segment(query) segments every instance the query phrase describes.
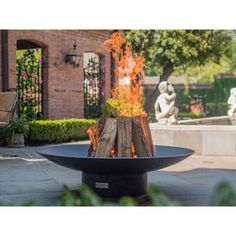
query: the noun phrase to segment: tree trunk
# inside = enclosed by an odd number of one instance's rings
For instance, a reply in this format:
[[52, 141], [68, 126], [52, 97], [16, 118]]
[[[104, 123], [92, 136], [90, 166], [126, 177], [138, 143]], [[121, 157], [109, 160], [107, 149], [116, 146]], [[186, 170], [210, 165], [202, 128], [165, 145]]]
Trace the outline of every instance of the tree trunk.
[[[163, 73], [161, 74], [159, 83], [163, 81], [167, 81], [170, 75], [173, 73], [174, 69], [174, 66], [171, 62], [167, 64], [163, 69]], [[158, 85], [157, 88], [158, 90]]]
[[[159, 94], [158, 86], [159, 84], [151, 91], [151, 92], [146, 99], [145, 109], [146, 111], [151, 113], [155, 113], [154, 106], [156, 100], [160, 93]], [[170, 75], [173, 73], [174, 69], [174, 65], [170, 62], [163, 68], [163, 72], [160, 76], [160, 80], [159, 83], [162, 82], [163, 81], [167, 81]]]

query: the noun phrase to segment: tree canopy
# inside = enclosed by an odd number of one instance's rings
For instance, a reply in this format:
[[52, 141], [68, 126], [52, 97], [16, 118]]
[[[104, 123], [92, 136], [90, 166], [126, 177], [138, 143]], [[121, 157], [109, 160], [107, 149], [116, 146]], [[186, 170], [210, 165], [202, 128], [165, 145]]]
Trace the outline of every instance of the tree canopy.
[[[235, 35], [233, 31], [227, 30], [129, 30], [124, 32], [128, 42], [132, 45], [134, 52], [143, 55], [146, 61], [146, 73], [150, 75], [160, 75], [160, 81], [166, 81], [173, 72], [187, 72], [187, 69], [197, 67], [204, 70], [203, 66], [209, 63], [221, 64], [222, 58], [228, 58], [231, 56], [232, 42]], [[158, 95], [158, 86], [156, 86], [146, 99], [149, 102], [145, 104], [146, 110], [153, 111], [153, 106]]]
[[219, 63], [222, 57], [222, 56], [229, 57], [231, 53], [232, 32], [225, 30], [130, 30], [124, 32], [128, 42], [132, 45], [134, 51], [144, 56], [146, 60], [146, 73], [152, 75], [160, 75], [160, 81], [167, 80], [170, 75], [176, 70], [184, 70], [191, 66], [200, 66], [205, 64], [210, 61], [215, 63]]

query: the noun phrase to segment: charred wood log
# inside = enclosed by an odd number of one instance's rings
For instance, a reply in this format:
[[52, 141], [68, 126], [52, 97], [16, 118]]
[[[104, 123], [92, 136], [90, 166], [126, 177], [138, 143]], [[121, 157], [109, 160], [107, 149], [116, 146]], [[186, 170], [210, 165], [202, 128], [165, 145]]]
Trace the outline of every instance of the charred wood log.
[[115, 140], [117, 132], [117, 119], [111, 118], [107, 118], [102, 132], [99, 138], [98, 143], [96, 150], [96, 157], [110, 157], [111, 155], [112, 149], [115, 143]]

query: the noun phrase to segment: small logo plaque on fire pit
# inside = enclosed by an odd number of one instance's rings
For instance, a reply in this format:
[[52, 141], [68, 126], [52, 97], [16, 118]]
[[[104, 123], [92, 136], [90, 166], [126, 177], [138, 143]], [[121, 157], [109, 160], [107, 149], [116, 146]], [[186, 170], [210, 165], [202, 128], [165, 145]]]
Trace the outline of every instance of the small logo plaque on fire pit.
[[95, 182], [95, 188], [104, 189], [108, 189], [109, 187], [109, 183], [103, 182]]

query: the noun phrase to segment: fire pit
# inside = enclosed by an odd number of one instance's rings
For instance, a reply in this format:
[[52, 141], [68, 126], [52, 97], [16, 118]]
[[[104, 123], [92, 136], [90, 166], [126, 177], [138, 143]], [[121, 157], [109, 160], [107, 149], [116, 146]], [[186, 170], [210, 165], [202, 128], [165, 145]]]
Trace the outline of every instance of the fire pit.
[[147, 172], [163, 168], [179, 162], [193, 154], [193, 150], [184, 148], [167, 146], [155, 146], [154, 151], [154, 157], [139, 157], [135, 159], [131, 157], [121, 157], [117, 158], [107, 157], [87, 157], [88, 150], [91, 145], [81, 144], [69, 144], [67, 145], [63, 145], [51, 146], [40, 150], [39, 154], [56, 163], [63, 166], [77, 170], [82, 171], [82, 183], [86, 184], [102, 197], [109, 198], [117, 198], [123, 196], [138, 196], [146, 194], [147, 188]]
[[176, 163], [191, 155], [193, 151], [189, 149], [175, 147], [155, 146], [154, 147], [146, 113], [143, 107], [143, 90], [141, 86], [141, 82], [143, 77], [143, 70], [145, 62], [144, 57], [133, 54], [131, 45], [127, 44], [126, 39], [122, 36], [120, 32], [115, 32], [111, 36], [104, 44], [111, 53], [115, 61], [116, 69], [115, 69], [117, 80], [112, 89], [111, 96], [102, 106], [102, 117], [98, 120], [97, 124], [87, 130], [88, 135], [91, 141], [91, 145], [65, 145], [49, 147], [39, 152], [41, 155], [58, 164], [71, 168], [82, 171], [82, 182], [92, 188], [98, 194], [103, 197], [114, 198], [125, 196], [138, 196], [145, 195], [147, 190], [147, 172], [162, 168]]

